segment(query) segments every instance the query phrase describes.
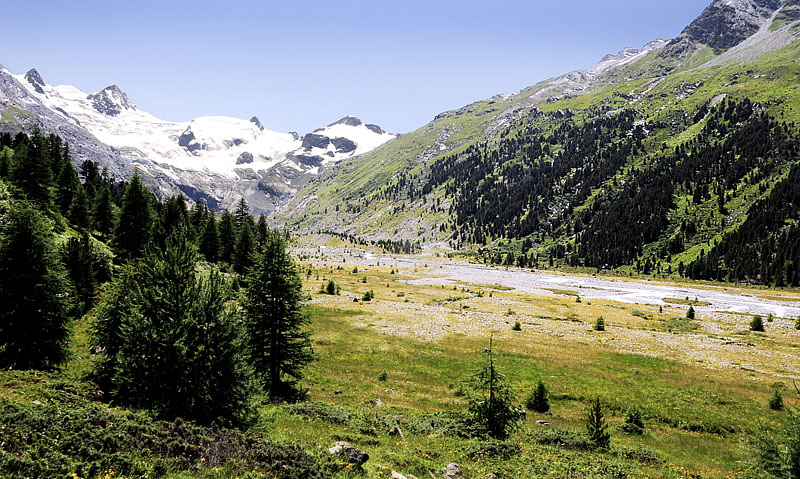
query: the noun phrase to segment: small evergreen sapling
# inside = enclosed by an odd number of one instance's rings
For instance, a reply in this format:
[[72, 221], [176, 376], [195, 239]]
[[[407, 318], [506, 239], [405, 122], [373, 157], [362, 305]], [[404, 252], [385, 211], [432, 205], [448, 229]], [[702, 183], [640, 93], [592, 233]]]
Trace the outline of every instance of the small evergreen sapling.
[[525, 404], [528, 409], [540, 413], [545, 413], [549, 411], [550, 407], [547, 388], [541, 379], [539, 379], [536, 387], [531, 392], [527, 398]]
[[603, 409], [598, 397], [591, 404], [588, 413], [587, 430], [590, 441], [596, 449], [607, 449], [610, 444], [610, 435], [608, 431], [608, 427], [604, 419]]
[[625, 420], [621, 428], [625, 432], [629, 434], [640, 435], [644, 434], [645, 426], [642, 413], [638, 408], [634, 406], [626, 411]]
[[695, 319], [695, 311], [692, 305], [690, 305], [688, 310], [687, 311], [686, 315], [686, 319], [693, 320]]
[[605, 331], [605, 328], [606, 330], [604, 318], [600, 315], [595, 322], [594, 326], [594, 330], [597, 331]]
[[783, 399], [779, 389], [776, 389], [773, 396], [769, 401], [769, 406], [771, 410], [778, 411], [783, 411], [784, 407]]
[[765, 331], [764, 324], [762, 317], [759, 315], [755, 315], [752, 320], [750, 324], [750, 330], [756, 332], [763, 332]]

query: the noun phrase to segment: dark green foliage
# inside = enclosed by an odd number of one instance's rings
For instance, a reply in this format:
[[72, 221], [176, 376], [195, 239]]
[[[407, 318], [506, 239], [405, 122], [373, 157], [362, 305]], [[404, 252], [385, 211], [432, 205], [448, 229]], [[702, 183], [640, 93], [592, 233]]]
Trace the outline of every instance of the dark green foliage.
[[690, 305], [688, 310], [687, 311], [686, 315], [686, 319], [693, 320], [695, 319], [695, 311], [693, 307], [693, 306]]
[[236, 232], [233, 215], [225, 209], [222, 214], [222, 215], [218, 230], [219, 234], [220, 252], [219, 260], [228, 263], [232, 263], [236, 247]]
[[756, 332], [764, 332], [765, 330], [764, 323], [762, 317], [759, 315], [755, 315], [752, 320], [750, 324], [750, 330]]
[[471, 445], [466, 452], [467, 457], [474, 461], [490, 459], [508, 460], [522, 452], [522, 448], [520, 444], [509, 442], [490, 439], [485, 441], [478, 442]]
[[598, 397], [591, 403], [587, 417], [587, 433], [590, 441], [596, 449], [607, 449], [610, 444], [610, 435], [608, 431], [608, 427], [605, 421], [604, 416], [603, 408]]
[[233, 267], [235, 271], [241, 275], [244, 275], [253, 262], [251, 257], [255, 248], [255, 243], [250, 224], [246, 221], [244, 221], [239, 231], [235, 250]]
[[340, 291], [339, 287], [333, 280], [329, 280], [327, 284], [325, 286], [321, 291], [329, 295], [338, 295]]
[[783, 433], [782, 441], [763, 429], [750, 439], [750, 449], [753, 460], [753, 467], [758, 471], [766, 473], [767, 477], [779, 479], [800, 479], [800, 417], [794, 415]]
[[485, 434], [496, 439], [503, 439], [507, 437], [510, 431], [517, 427], [520, 420], [519, 411], [515, 408], [513, 391], [505, 375], [495, 367], [492, 340], [486, 353], [486, 359], [476, 371], [471, 374], [465, 384], [469, 413], [476, 427]]
[[[155, 410], [160, 416], [192, 418], [202, 423], [242, 422], [248, 419], [251, 390], [250, 375], [245, 362], [243, 328], [236, 307], [230, 304], [231, 292], [216, 271], [205, 277], [196, 272], [196, 255], [185, 236], [173, 235], [168, 238], [164, 252], [150, 250], [122, 280], [116, 282], [100, 309], [94, 335], [103, 354], [100, 376], [108, 376], [109, 369], [113, 370], [110, 380], [114, 397], [123, 403]], [[115, 357], [109, 356], [116, 349]]]
[[67, 217], [73, 226], [80, 231], [88, 229], [90, 225], [90, 218], [89, 201], [85, 190], [82, 186], [78, 185], [69, 208]]
[[513, 325], [511, 329], [513, 330], [511, 331], [521, 331], [522, 329], [522, 327], [520, 321], [516, 320]]
[[80, 185], [77, 173], [70, 163], [62, 166], [59, 172], [56, 185], [56, 199], [59, 210], [63, 215], [67, 214], [73, 201], [73, 197]]
[[385, 370], [378, 376], [378, 380], [381, 382], [383, 382], [387, 381], [388, 377], [388, 375], [386, 371]]
[[11, 164], [13, 160], [13, 151], [10, 147], [3, 145], [5, 146], [0, 147], [0, 179], [4, 179], [8, 178], [11, 167]]
[[800, 330], [800, 317], [798, 317], [795, 322], [795, 328], [796, 330]]
[[99, 285], [109, 280], [111, 275], [110, 260], [94, 246], [88, 234], [83, 234], [80, 239], [71, 237], [62, 248], [61, 255], [62, 261], [66, 268], [75, 293], [75, 312], [77, 316], [81, 316], [89, 311], [93, 307]]
[[784, 408], [784, 404], [782, 395], [779, 389], [776, 389], [773, 396], [769, 401], [769, 406], [771, 410], [778, 411], [782, 411]]
[[621, 430], [629, 434], [638, 435], [644, 434], [645, 426], [643, 416], [640, 410], [636, 407], [632, 407], [627, 410], [625, 414], [625, 419], [623, 425], [621, 426]]
[[153, 227], [154, 214], [150, 204], [150, 193], [143, 184], [141, 177], [134, 175], [128, 184], [122, 200], [121, 210], [114, 233], [114, 241], [118, 254], [124, 258], [133, 258], [141, 256], [144, 252], [145, 247], [150, 240]]
[[549, 411], [550, 407], [547, 388], [541, 379], [539, 379], [535, 388], [530, 393], [526, 399], [525, 404], [528, 409], [540, 413], [545, 413]]
[[371, 301], [374, 297], [374, 293], [373, 290], [367, 290], [369, 291], [365, 292], [362, 298], [363, 301], [367, 301], [367, 302]]
[[302, 283], [292, 259], [287, 249], [287, 241], [281, 233], [271, 233], [264, 246], [253, 255], [253, 263], [246, 276], [247, 287], [244, 293], [243, 302], [249, 341], [250, 360], [265, 391], [271, 399], [293, 399], [300, 393], [296, 382], [302, 378], [302, 368], [313, 359], [310, 337], [307, 327], [309, 320], [302, 310], [304, 296], [302, 290]]
[[[65, 273], [53, 243], [52, 232], [37, 209], [25, 201], [13, 201], [0, 191], [0, 368], [26, 369], [51, 367], [60, 364], [67, 357], [68, 325], [68, 305], [65, 298], [69, 288]], [[4, 190], [4, 186], [0, 183], [0, 190]]]
[[596, 331], [605, 331], [606, 327], [604, 318], [600, 315], [596, 320], [594, 324], [593, 329]]
[[161, 229], [165, 239], [178, 230], [189, 232], [192, 231], [187, 208], [184, 198], [181, 196], [175, 196], [168, 199], [162, 208], [161, 219]]
[[95, 229], [101, 234], [103, 238], [107, 238], [113, 230], [114, 224], [113, 208], [111, 194], [111, 190], [109, 185], [105, 184], [96, 193], [94, 206], [92, 214], [92, 221]]
[[200, 243], [200, 252], [209, 263], [216, 263], [219, 257], [220, 245], [216, 220], [213, 214], [208, 214], [205, 226]]
[[[202, 427], [179, 420], [172, 422], [155, 420], [146, 414], [120, 411], [97, 404], [82, 395], [89, 392], [54, 389], [64, 387], [63, 382], [49, 381], [54, 398], [41, 405], [0, 400], [0, 424], [3, 439], [0, 443], [0, 470], [5, 479], [37, 478], [98, 477], [105, 477], [113, 469], [113, 477], [162, 477], [211, 471], [219, 467], [232, 476], [248, 477], [252, 471], [259, 471], [259, 477], [291, 479], [321, 479], [335, 475], [334, 465], [317, 460], [298, 446], [275, 444], [258, 433], [214, 427]], [[41, 377], [20, 377], [32, 383], [41, 381]]]
[[255, 226], [251, 215], [249, 207], [246, 201], [242, 197], [237, 204], [236, 208], [234, 212], [235, 222], [235, 229], [239, 233], [246, 223], [251, 229]]
[[256, 239], [256, 243], [257, 247], [263, 246], [266, 242], [268, 237], [269, 231], [265, 215], [261, 214], [257, 223], [255, 233]]
[[122, 334], [123, 322], [134, 308], [133, 299], [137, 291], [136, 286], [135, 264], [127, 264], [122, 267], [104, 293], [102, 302], [99, 304], [91, 330], [91, 353], [98, 356], [90, 375], [91, 379], [99, 385], [102, 391], [110, 391], [114, 388], [113, 382], [118, 360], [118, 355], [122, 345], [123, 338]]
[[29, 200], [35, 203], [40, 207], [49, 210], [52, 205], [51, 183], [53, 179], [45, 137], [36, 129], [29, 138], [25, 137], [24, 141], [16, 148], [10, 176], [12, 183], [21, 189]]

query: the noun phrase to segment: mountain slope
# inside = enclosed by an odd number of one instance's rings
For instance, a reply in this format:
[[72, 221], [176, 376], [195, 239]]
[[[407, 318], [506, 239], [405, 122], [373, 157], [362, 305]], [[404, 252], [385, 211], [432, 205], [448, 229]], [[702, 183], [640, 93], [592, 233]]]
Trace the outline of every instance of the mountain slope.
[[[79, 160], [90, 159], [119, 167], [113, 171], [121, 176], [135, 168], [141, 171], [152, 187], [164, 196], [182, 192], [196, 200], [202, 198], [212, 207], [230, 207], [241, 197], [245, 197], [255, 211], [270, 211], [323, 168], [342, 160], [368, 151], [396, 137], [373, 125], [366, 125], [354, 117], [347, 117], [303, 137], [295, 133], [285, 134], [266, 130], [256, 117], [246, 120], [227, 117], [201, 117], [188, 122], [168, 122], [142, 111], [115, 84], [95, 93], [88, 94], [72, 86], [50, 86], [35, 69], [18, 76], [0, 68], [5, 129], [35, 126], [47, 131], [70, 129], [86, 143], [95, 143], [97, 152], [88, 159], [82, 150], [76, 152]], [[33, 119], [31, 125], [19, 119], [24, 117]]]
[[[797, 1], [715, 0], [676, 40], [651, 42], [643, 51], [628, 50], [605, 58], [596, 67], [542, 82], [512, 95], [500, 96], [440, 115], [425, 127], [354, 162], [345, 162], [299, 192], [278, 214], [289, 224], [309, 230], [331, 230], [373, 239], [398, 238], [469, 250], [488, 259], [512, 252], [524, 264], [551, 258], [578, 266], [687, 272], [686, 267], [741, 225], [756, 202], [770, 194], [769, 186], [782, 180], [797, 157], [784, 153], [795, 148], [800, 105], [798, 52], [800, 31]], [[617, 230], [630, 232], [635, 244], [623, 250], [622, 242], [609, 243], [586, 235], [607, 235], [614, 230], [599, 226], [614, 208], [632, 208], [621, 201], [621, 195], [646, 191], [637, 201], [651, 202], [663, 197], [663, 208], [618, 218]], [[735, 135], [773, 147], [753, 153], [744, 163], [694, 161], [693, 155], [732, 158], [743, 155]], [[649, 227], [647, 234], [633, 233], [625, 222], [641, 222]], [[737, 177], [723, 183], [718, 176], [736, 166]], [[589, 243], [601, 244], [610, 251], [597, 255], [590, 253]], [[677, 185], [670, 177], [685, 170], [686, 184]]]

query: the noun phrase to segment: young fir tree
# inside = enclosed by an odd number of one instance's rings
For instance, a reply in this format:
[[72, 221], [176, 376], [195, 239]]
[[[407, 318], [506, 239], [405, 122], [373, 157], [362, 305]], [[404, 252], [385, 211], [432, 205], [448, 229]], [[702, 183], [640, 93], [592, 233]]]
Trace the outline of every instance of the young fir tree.
[[762, 317], [759, 315], [755, 315], [752, 320], [750, 324], [750, 330], [756, 332], [764, 332], [765, 330], [764, 323]]
[[203, 236], [205, 225], [205, 220], [208, 213], [208, 210], [203, 201], [197, 200], [192, 208], [190, 216], [190, 222], [195, 236], [199, 238]]
[[313, 357], [309, 332], [305, 329], [310, 320], [302, 311], [303, 296], [301, 280], [287, 248], [286, 240], [282, 235], [275, 233], [269, 235], [264, 246], [253, 255], [253, 263], [246, 277], [247, 287], [244, 294], [243, 303], [248, 333], [251, 362], [270, 400], [296, 398], [299, 393], [296, 382], [302, 378], [302, 369]]
[[599, 398], [596, 398], [591, 404], [588, 413], [587, 430], [589, 438], [594, 447], [598, 449], [605, 449], [609, 447], [610, 443], [610, 436], [606, 422], [605, 424], [603, 409], [601, 404]]
[[118, 254], [127, 259], [137, 257], [143, 254], [145, 247], [151, 238], [154, 214], [150, 204], [150, 195], [143, 183], [141, 177], [134, 175], [128, 184], [122, 199], [121, 209], [114, 233], [114, 241]]
[[222, 214], [222, 215], [218, 230], [219, 234], [220, 252], [219, 260], [228, 263], [232, 263], [235, 252], [236, 238], [236, 230], [233, 215], [225, 209]]
[[113, 395], [120, 401], [139, 407], [149, 408], [168, 418], [181, 417], [193, 419], [203, 423], [237, 423], [247, 419], [252, 388], [244, 350], [244, 330], [237, 308], [230, 303], [231, 291], [217, 272], [202, 277], [196, 270], [196, 254], [185, 232], [178, 231], [167, 239], [164, 251], [151, 249], [112, 289], [100, 309], [93, 335], [98, 340], [95, 346], [105, 354], [97, 375], [109, 382]]
[[539, 379], [537, 385], [526, 400], [526, 407], [534, 412], [545, 413], [549, 411], [550, 407], [547, 388], [541, 379]]
[[237, 204], [236, 208], [234, 212], [236, 232], [239, 233], [246, 223], [252, 228], [254, 225], [252, 217], [250, 213], [249, 205], [247, 203], [242, 197]]
[[61, 166], [56, 183], [56, 198], [57, 206], [62, 214], [66, 216], [73, 201], [73, 198], [80, 184], [77, 173], [71, 164]]
[[494, 439], [502, 439], [506, 438], [510, 430], [516, 427], [520, 418], [518, 412], [514, 406], [514, 398], [513, 391], [506, 377], [496, 366], [494, 362], [492, 340], [490, 338], [490, 344], [486, 354], [486, 359], [483, 363], [469, 378], [466, 383], [468, 406], [468, 410], [477, 428]]
[[62, 248], [61, 253], [62, 261], [67, 270], [68, 276], [73, 285], [76, 301], [74, 305], [76, 315], [81, 316], [89, 311], [94, 306], [98, 286], [110, 278], [110, 268], [107, 259], [92, 246], [89, 235], [85, 233], [79, 239], [71, 237]]
[[57, 255], [51, 232], [38, 210], [26, 202], [9, 200], [4, 185], [0, 184], [0, 368], [26, 369], [51, 367], [60, 364], [67, 356], [68, 326], [68, 305], [65, 298], [69, 287], [63, 267]]

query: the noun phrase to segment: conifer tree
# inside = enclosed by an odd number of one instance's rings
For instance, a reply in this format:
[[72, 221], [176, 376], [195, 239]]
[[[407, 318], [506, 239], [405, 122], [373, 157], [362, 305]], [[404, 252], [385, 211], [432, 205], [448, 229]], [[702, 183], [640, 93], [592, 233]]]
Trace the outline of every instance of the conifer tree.
[[52, 204], [51, 188], [52, 174], [49, 162], [45, 157], [45, 147], [44, 138], [37, 129], [30, 138], [24, 140], [15, 151], [15, 155], [11, 175], [12, 183], [21, 189], [29, 200], [48, 210]]
[[89, 206], [87, 195], [84, 188], [79, 185], [73, 197], [68, 213], [68, 220], [79, 230], [84, 230], [88, 229], [90, 225]]
[[9, 177], [10, 171], [12, 166], [13, 156], [13, 150], [7, 146], [3, 146], [0, 150], [0, 179], [5, 179]]
[[469, 378], [466, 384], [467, 388], [468, 410], [478, 428], [494, 439], [505, 439], [511, 429], [517, 426], [519, 419], [519, 415], [514, 405], [514, 398], [513, 391], [506, 377], [495, 365], [493, 352], [492, 339], [490, 339], [490, 344], [486, 354], [486, 359], [483, 363]]
[[140, 256], [144, 251], [145, 245], [149, 242], [153, 226], [153, 212], [150, 204], [149, 193], [138, 175], [134, 175], [128, 184], [123, 197], [120, 213], [114, 233], [115, 245], [118, 252], [123, 258], [131, 258]]
[[247, 419], [252, 388], [244, 351], [244, 328], [237, 308], [230, 304], [231, 291], [217, 272], [202, 277], [196, 270], [196, 254], [185, 230], [178, 230], [167, 239], [164, 251], [153, 248], [129, 270], [130, 279], [117, 282], [100, 309], [93, 336], [98, 339], [96, 348], [117, 353], [104, 359], [97, 376], [106, 377], [116, 398], [124, 403], [156, 410], [162, 417], [173, 418], [178, 416], [194, 419], [202, 423], [237, 423]]
[[67, 356], [68, 322], [66, 295], [69, 285], [52, 240], [52, 234], [39, 211], [27, 202], [8, 200], [4, 185], [0, 184], [0, 368], [13, 368], [17, 369], [44, 368], [59, 365]]
[[259, 248], [263, 246], [266, 243], [269, 231], [265, 215], [261, 214], [259, 218], [258, 222], [256, 226], [256, 243]]
[[67, 215], [75, 194], [80, 184], [77, 173], [70, 163], [69, 166], [62, 164], [56, 184], [56, 197], [57, 205], [62, 215]]
[[233, 215], [226, 210], [223, 211], [221, 220], [219, 226], [220, 260], [228, 263], [232, 262], [235, 251], [236, 239], [236, 230]]
[[105, 238], [112, 233], [114, 222], [113, 209], [110, 186], [106, 184], [99, 189], [96, 195], [92, 216], [94, 228]]
[[236, 207], [235, 212], [234, 210], [235, 224], [237, 233], [243, 228], [244, 224], [248, 224], [251, 228], [254, 226], [252, 218], [247, 202], [242, 197]]
[[547, 388], [546, 387], [541, 379], [539, 379], [536, 387], [530, 394], [526, 400], [526, 407], [531, 410], [541, 413], [549, 411], [550, 407]]
[[607, 424], [605, 423], [603, 409], [601, 404], [599, 398], [596, 398], [591, 404], [588, 413], [587, 430], [590, 440], [595, 448], [602, 449], [608, 448], [610, 444], [610, 435], [607, 430], [608, 428]]
[[251, 256], [254, 249], [254, 243], [250, 225], [245, 221], [239, 231], [234, 258], [234, 271], [240, 274], [244, 275], [249, 267], [252, 265]]
[[209, 213], [206, 220], [204, 232], [203, 232], [200, 243], [200, 252], [208, 262], [215, 263], [219, 260], [220, 245], [216, 220], [213, 214]]
[[265, 391], [272, 400], [298, 397], [297, 381], [302, 378], [302, 369], [313, 357], [309, 332], [304, 329], [310, 322], [302, 310], [302, 283], [287, 249], [286, 239], [282, 235], [274, 233], [269, 235], [264, 246], [253, 255], [253, 264], [247, 275], [243, 304], [248, 333], [251, 361]]
[[81, 316], [90, 310], [94, 304], [98, 286], [110, 278], [110, 268], [108, 259], [101, 254], [92, 244], [88, 234], [84, 233], [80, 239], [71, 237], [62, 248], [61, 256], [74, 289], [76, 300], [75, 309], [76, 315]]
[[195, 203], [191, 211], [190, 220], [193, 229], [196, 237], [200, 237], [203, 235], [205, 227], [205, 219], [208, 213], [208, 210], [204, 202], [198, 199]]

